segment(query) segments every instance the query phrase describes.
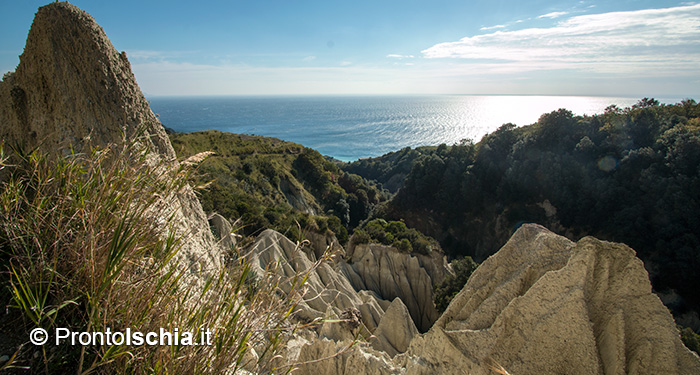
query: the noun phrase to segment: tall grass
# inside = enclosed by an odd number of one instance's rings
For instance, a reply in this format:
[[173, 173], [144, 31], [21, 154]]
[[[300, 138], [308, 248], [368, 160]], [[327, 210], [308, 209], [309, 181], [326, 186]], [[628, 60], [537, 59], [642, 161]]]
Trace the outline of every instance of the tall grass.
[[[0, 189], [0, 277], [3, 301], [9, 301], [7, 312], [0, 319], [17, 327], [16, 336], [27, 338], [32, 328], [41, 327], [50, 333], [50, 342], [40, 347], [19, 341], [16, 355], [3, 368], [28, 369], [32, 373], [132, 373], [137, 374], [232, 373], [245, 369], [259, 373], [288, 372], [292, 366], [283, 365], [277, 356], [284, 333], [295, 328], [287, 321], [301, 295], [302, 275], [285, 298], [276, 298], [280, 279], [270, 272], [251, 289], [251, 268], [245, 257], [233, 256], [226, 265], [205, 280], [191, 280], [200, 276], [192, 275], [176, 256], [185, 237], [174, 230], [175, 224], [167, 202], [176, 192], [186, 189], [191, 163], [167, 163], [143, 146], [142, 138], [131, 142], [50, 159], [38, 149], [25, 152], [15, 149], [6, 156], [0, 145], [0, 175], [4, 177]], [[118, 345], [73, 346], [67, 343], [56, 346], [52, 332], [57, 326], [76, 332], [135, 331], [148, 332], [161, 330], [198, 333], [205, 329], [214, 330], [212, 345], [187, 346], [183, 345], [148, 346]]]

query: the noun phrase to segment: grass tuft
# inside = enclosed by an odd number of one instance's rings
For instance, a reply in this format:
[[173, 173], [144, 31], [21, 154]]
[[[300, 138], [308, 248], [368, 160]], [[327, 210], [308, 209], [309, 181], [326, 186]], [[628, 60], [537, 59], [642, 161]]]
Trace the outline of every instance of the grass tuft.
[[[51, 159], [39, 149], [24, 152], [15, 148], [7, 156], [0, 144], [0, 255], [0, 300], [9, 307], [0, 320], [1, 327], [12, 327], [12, 356], [2, 369], [38, 373], [131, 373], [234, 373], [242, 368], [256, 373], [289, 372], [293, 366], [280, 366], [277, 357], [284, 336], [295, 328], [288, 320], [298, 298], [291, 292], [284, 298], [277, 298], [280, 279], [271, 273], [258, 277], [253, 288], [250, 265], [244, 256], [232, 257], [225, 266], [201, 283], [192, 282], [193, 275], [176, 259], [183, 237], [177, 234], [168, 202], [173, 195], [185, 188], [192, 169], [198, 160], [177, 164], [168, 163], [142, 146], [145, 139], [139, 138], [134, 141], [81, 153], [74, 153]], [[203, 330], [213, 330], [212, 345], [72, 345], [66, 342], [56, 346], [53, 333], [56, 328], [67, 328], [74, 332], [124, 332], [128, 330], [144, 332], [192, 332], [197, 342]], [[51, 336], [47, 344], [36, 346], [26, 341], [33, 328], [45, 328]], [[301, 290], [303, 276], [295, 287]]]

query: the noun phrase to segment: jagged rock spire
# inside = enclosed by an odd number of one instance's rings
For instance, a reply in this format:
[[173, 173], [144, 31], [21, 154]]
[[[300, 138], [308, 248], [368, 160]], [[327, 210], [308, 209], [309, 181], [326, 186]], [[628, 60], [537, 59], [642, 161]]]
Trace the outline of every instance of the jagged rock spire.
[[[133, 139], [134, 135], [149, 136], [149, 141], [144, 142], [156, 152], [153, 162], [161, 158], [170, 166], [176, 166], [175, 153], [164, 129], [151, 110], [136, 81], [125, 53], [119, 53], [113, 46], [102, 29], [89, 14], [66, 2], [48, 4], [39, 8], [29, 32], [26, 45], [15, 73], [6, 74], [0, 85], [0, 139], [7, 146], [18, 146], [26, 150], [40, 145], [42, 152], [52, 155], [66, 154], [69, 150], [86, 151], [84, 146], [103, 146]], [[162, 228], [165, 236], [172, 229], [182, 240], [181, 249], [175, 258], [181, 260], [180, 265], [189, 269], [192, 276], [186, 282], [203, 283], [208, 275], [217, 272], [220, 266], [220, 248], [212, 236], [207, 219], [191, 187], [186, 186], [167, 197], [163, 197], [157, 202], [158, 212], [154, 212], [154, 221], [166, 223], [167, 217], [172, 219], [173, 227]]]
[[160, 123], [152, 112], [135, 79], [125, 53], [116, 50], [94, 18], [71, 3], [63, 2], [50, 4], [39, 8], [28, 36], [26, 45], [15, 73], [7, 74], [0, 84], [0, 136], [7, 142], [17, 143], [23, 147], [30, 147], [40, 143], [48, 150], [58, 150], [73, 147], [78, 149], [89, 140], [94, 145], [119, 142], [125, 134], [128, 138], [141, 128], [152, 137], [152, 143], [157, 152], [169, 159], [176, 156]]

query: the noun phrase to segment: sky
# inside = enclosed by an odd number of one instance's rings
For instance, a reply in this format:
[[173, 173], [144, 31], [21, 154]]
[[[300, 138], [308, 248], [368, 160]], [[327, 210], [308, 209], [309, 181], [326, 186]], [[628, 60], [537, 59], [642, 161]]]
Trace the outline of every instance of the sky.
[[[436, 0], [428, 1], [400, 0], [307, 1], [303, 0], [215, 1], [116, 1], [72, 0], [74, 4], [91, 14], [102, 27], [118, 51], [126, 51], [139, 85], [147, 96], [170, 96], [193, 95], [446, 94], [575, 95], [700, 98], [700, 2], [629, 0], [606, 1], [510, 0]], [[0, 1], [0, 74], [16, 69], [36, 9], [49, 1]]]

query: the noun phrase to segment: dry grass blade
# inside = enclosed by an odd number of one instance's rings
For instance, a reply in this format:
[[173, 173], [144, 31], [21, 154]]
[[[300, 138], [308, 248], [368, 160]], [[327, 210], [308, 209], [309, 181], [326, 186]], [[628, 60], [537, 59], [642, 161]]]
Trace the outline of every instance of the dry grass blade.
[[4, 178], [0, 188], [0, 257], [7, 266], [0, 270], [1, 298], [12, 306], [1, 319], [13, 322], [23, 338], [35, 327], [50, 329], [63, 327], [75, 332], [124, 332], [128, 329], [143, 332], [175, 331], [196, 335], [208, 329], [216, 332], [210, 345], [105, 345], [83, 346], [45, 344], [38, 359], [33, 356], [34, 347], [22, 347], [13, 358], [13, 366], [40, 373], [233, 373], [244, 367], [263, 374], [274, 367], [284, 333], [295, 328], [286, 322], [297, 298], [275, 298], [278, 279], [265, 276], [251, 289], [250, 267], [245, 258], [235, 259], [219, 270], [213, 270], [204, 284], [191, 282], [192, 274], [175, 259], [187, 234], [176, 231], [168, 201], [186, 187], [191, 164], [177, 165], [152, 155], [139, 139], [82, 154], [71, 154], [51, 161], [37, 150], [5, 156], [0, 146], [0, 165]]

